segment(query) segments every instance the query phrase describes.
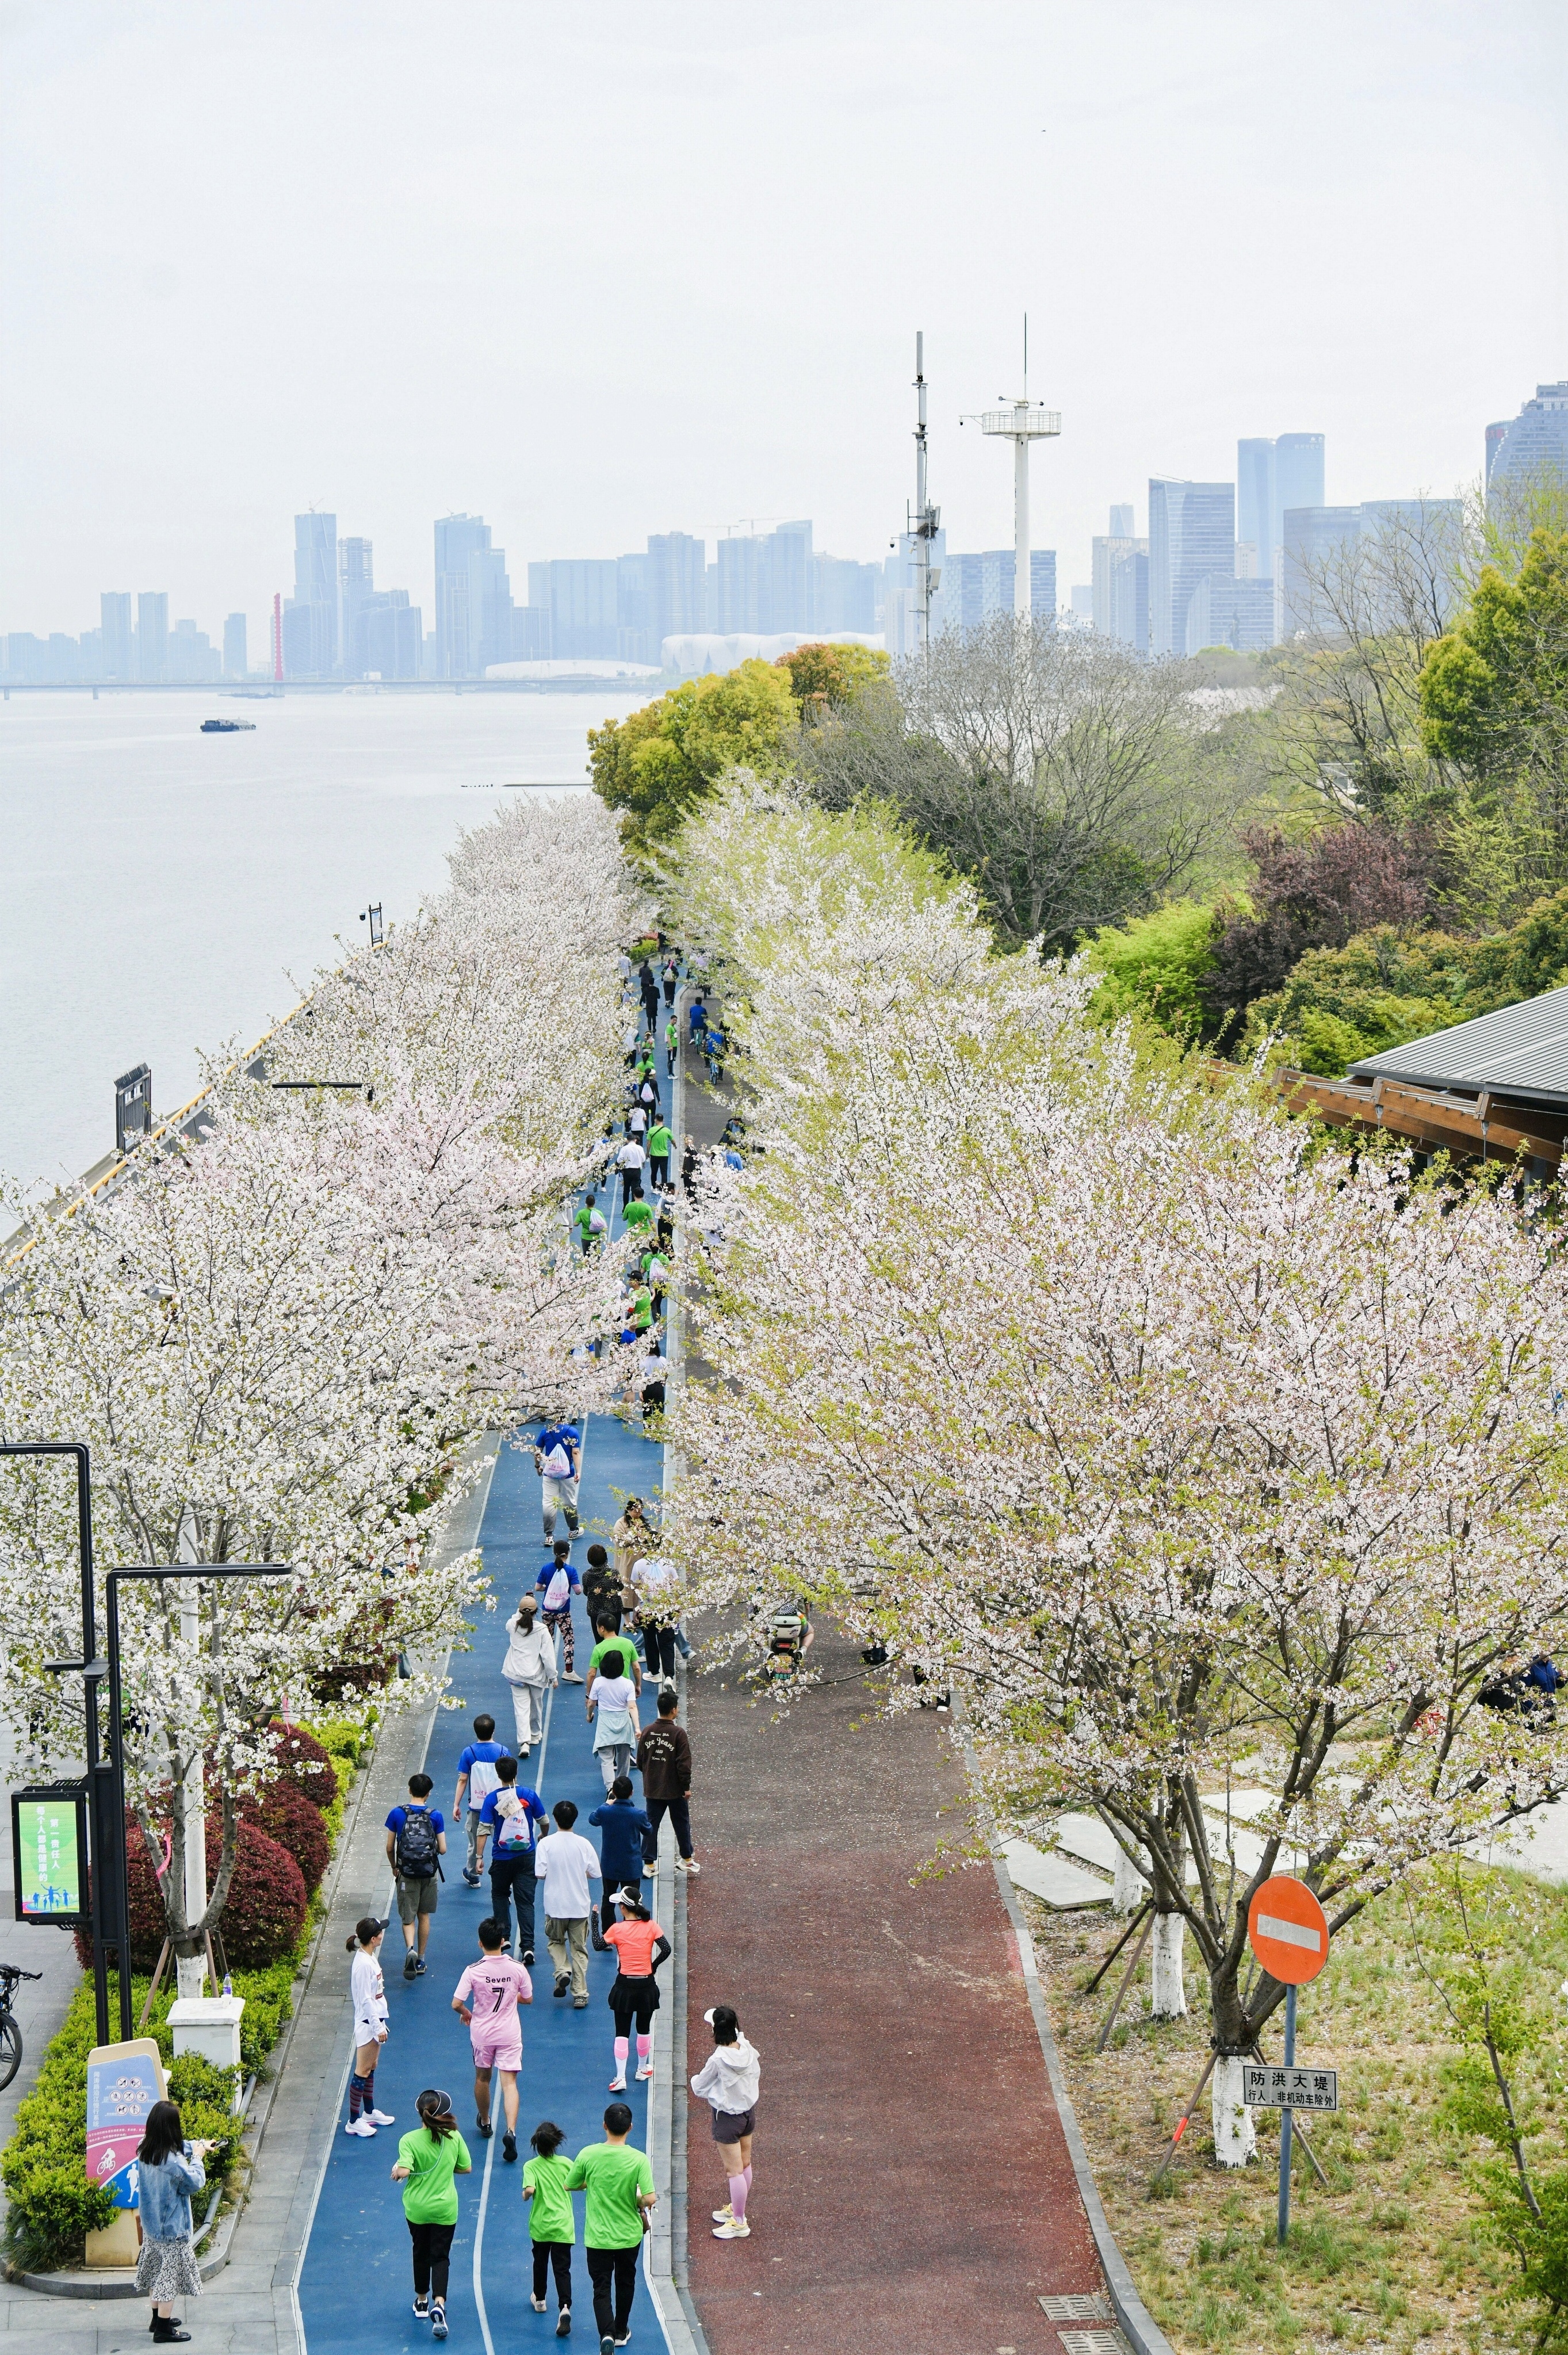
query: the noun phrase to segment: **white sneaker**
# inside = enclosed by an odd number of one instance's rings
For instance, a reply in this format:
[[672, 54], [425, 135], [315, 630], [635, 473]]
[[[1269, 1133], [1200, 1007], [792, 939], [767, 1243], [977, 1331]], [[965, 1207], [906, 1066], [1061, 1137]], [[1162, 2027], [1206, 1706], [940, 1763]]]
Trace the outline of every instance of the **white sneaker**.
[[711, 2211], [714, 2223], [728, 2223], [733, 2221], [732, 2206], [727, 2202], [723, 2207]]
[[377, 2130], [368, 2118], [362, 2116], [357, 2119], [350, 2120], [346, 2123], [344, 2130], [346, 2134], [361, 2138], [374, 2137]]
[[677, 1869], [693, 1875], [699, 1874], [701, 1868], [697, 1859], [677, 1859]]
[[738, 2221], [731, 2215], [728, 2221], [714, 2227], [712, 2236], [721, 2240], [736, 2240], [752, 2236], [749, 2223], [743, 2220]]
[[530, 2302], [533, 2311], [539, 2313], [547, 2312], [547, 2302], [544, 2298], [537, 2297], [530, 2297]]
[[395, 2122], [395, 2115], [382, 2112], [378, 2108], [367, 2114], [372, 2126], [378, 2127], [389, 2126]]
[[624, 2075], [619, 2075], [609, 2082], [608, 2090], [614, 2092], [621, 2092], [626, 2090], [626, 2081]]
[[635, 2073], [636, 2082], [644, 2082], [651, 2079], [655, 2073], [651, 2062], [644, 2065], [639, 2066]]

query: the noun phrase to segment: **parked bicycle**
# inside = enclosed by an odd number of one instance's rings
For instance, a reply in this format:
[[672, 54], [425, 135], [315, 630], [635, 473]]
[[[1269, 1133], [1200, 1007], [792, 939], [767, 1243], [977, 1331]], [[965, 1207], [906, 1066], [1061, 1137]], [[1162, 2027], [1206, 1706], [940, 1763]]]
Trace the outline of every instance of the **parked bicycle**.
[[0, 1963], [0, 2091], [10, 2085], [19, 2068], [23, 2056], [23, 2039], [12, 2010], [16, 1987], [21, 1980], [40, 1980], [42, 1973], [26, 1971], [14, 1965]]

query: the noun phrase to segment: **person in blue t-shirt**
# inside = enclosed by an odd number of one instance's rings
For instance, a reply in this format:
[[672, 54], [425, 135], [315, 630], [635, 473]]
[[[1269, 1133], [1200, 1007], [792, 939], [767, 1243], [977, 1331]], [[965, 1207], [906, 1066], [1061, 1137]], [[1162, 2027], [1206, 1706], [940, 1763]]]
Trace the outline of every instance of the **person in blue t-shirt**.
[[467, 1886], [477, 1887], [481, 1879], [484, 1843], [488, 1832], [482, 1817], [483, 1803], [497, 1784], [496, 1762], [509, 1754], [503, 1744], [496, 1741], [495, 1718], [483, 1712], [472, 1720], [475, 1740], [460, 1753], [453, 1809], [454, 1824], [464, 1820], [464, 1799], [467, 1806], [466, 1822], [467, 1863], [463, 1876]]
[[689, 1034], [692, 1043], [697, 1044], [705, 1033], [708, 1018], [706, 1007], [699, 992], [688, 1009]]
[[588, 1821], [602, 1831], [601, 1859], [603, 1877], [603, 1925], [607, 1928], [615, 1917], [612, 1891], [620, 1887], [639, 1890], [644, 1870], [644, 1838], [653, 1838], [653, 1827], [645, 1810], [635, 1802], [633, 1784], [627, 1775], [614, 1777], [607, 1803], [592, 1812]]
[[570, 1541], [555, 1540], [552, 1559], [542, 1566], [536, 1582], [541, 1599], [541, 1616], [545, 1625], [560, 1633], [562, 1652], [562, 1681], [582, 1682], [574, 1670], [574, 1635], [571, 1610], [571, 1593], [581, 1591], [581, 1578], [571, 1559]]
[[535, 1859], [536, 1825], [549, 1821], [538, 1791], [517, 1781], [517, 1762], [508, 1755], [497, 1762], [498, 1785], [485, 1798], [481, 1814], [492, 1835], [490, 1875], [493, 1917], [501, 1925], [507, 1944], [510, 1942], [510, 1903], [516, 1899], [523, 1964], [531, 1964], [534, 1950], [536, 1870]]

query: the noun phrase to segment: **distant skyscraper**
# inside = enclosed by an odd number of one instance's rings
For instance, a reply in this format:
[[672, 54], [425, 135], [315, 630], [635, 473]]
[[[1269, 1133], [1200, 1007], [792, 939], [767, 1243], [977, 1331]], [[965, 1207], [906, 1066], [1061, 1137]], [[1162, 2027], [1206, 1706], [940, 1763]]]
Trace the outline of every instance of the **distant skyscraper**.
[[1485, 429], [1484, 483], [1489, 486], [1495, 464], [1509, 432], [1509, 420], [1490, 422]]
[[[505, 553], [491, 550], [490, 527], [479, 517], [454, 514], [435, 523], [436, 637], [438, 675], [444, 678], [463, 678], [477, 675], [486, 641], [485, 600], [489, 599], [492, 644], [497, 591], [495, 568], [481, 563], [475, 571], [471, 560], [497, 555], [504, 581]], [[488, 656], [492, 660], [510, 659], [510, 634], [508, 627], [506, 655]]]
[[615, 559], [554, 559], [528, 564], [529, 608], [544, 608], [549, 613], [551, 655], [554, 659], [614, 660], [618, 654], [619, 563]]
[[1110, 509], [1110, 536], [1114, 538], [1130, 538], [1135, 537], [1134, 507], [1131, 503], [1113, 504]]
[[193, 619], [177, 620], [168, 635], [165, 674], [169, 683], [199, 684], [221, 676], [221, 658], [205, 633], [200, 631]]
[[[1568, 382], [1538, 384], [1535, 398], [1523, 403], [1518, 417], [1500, 428], [1488, 428], [1488, 490], [1495, 495], [1506, 483], [1530, 480], [1551, 473], [1568, 478]], [[1491, 447], [1493, 432], [1501, 432], [1496, 450]]]
[[133, 600], [131, 592], [104, 592], [101, 597], [101, 675], [105, 680], [130, 681], [135, 675]]
[[223, 646], [223, 670], [226, 677], [232, 678], [243, 678], [248, 676], [247, 634], [247, 618], [244, 613], [233, 613], [225, 619]]
[[1274, 578], [1275, 445], [1272, 438], [1240, 439], [1237, 446], [1238, 541], [1251, 544], [1254, 549], [1255, 576], [1268, 581]]
[[336, 668], [338, 650], [338, 589], [336, 516], [312, 512], [295, 517], [294, 594], [285, 618], [292, 616], [292, 628], [285, 628], [285, 668], [294, 677], [330, 677]]
[[415, 680], [421, 675], [422, 616], [421, 609], [411, 606], [407, 591], [371, 591], [360, 609], [357, 622], [359, 650], [364, 660], [361, 676], [371, 675], [381, 680]]
[[168, 626], [168, 600], [166, 592], [139, 592], [137, 602], [136, 677], [144, 684], [161, 684], [166, 677]]
[[[1111, 529], [1107, 535], [1094, 538], [1092, 543], [1091, 614], [1093, 627], [1100, 634], [1120, 638], [1147, 652], [1147, 540], [1135, 539], [1132, 530], [1134, 509], [1130, 503], [1112, 505], [1109, 513]], [[1127, 606], [1126, 585], [1120, 583], [1120, 572], [1128, 559], [1139, 555], [1145, 559], [1142, 594], [1134, 601], [1133, 612], [1141, 613], [1141, 634], [1135, 639], [1127, 634], [1134, 623]]]
[[[1272, 546], [1278, 552], [1284, 542], [1284, 516], [1286, 509], [1322, 506], [1325, 502], [1325, 437], [1320, 433], [1286, 433], [1276, 437], [1274, 482], [1275, 498]], [[1277, 573], [1279, 560], [1276, 553], [1274, 569]]]
[[813, 570], [810, 628], [825, 633], [876, 631], [880, 591], [880, 567], [816, 551], [812, 558]]
[[682, 532], [649, 536], [646, 545], [646, 592], [648, 600], [650, 638], [656, 649], [648, 659], [660, 660], [657, 649], [667, 635], [701, 632], [707, 628], [706, 596], [706, 542]]
[[1188, 604], [1185, 651], [1190, 656], [1209, 647], [1225, 646], [1241, 653], [1258, 652], [1272, 645], [1275, 638], [1275, 589], [1273, 581], [1208, 574], [1198, 581]]
[[339, 539], [336, 549], [338, 614], [338, 666], [345, 678], [361, 678], [368, 666], [365, 652], [363, 617], [368, 601], [374, 595], [372, 541], [359, 536]]
[[1134, 539], [1122, 543], [1122, 551], [1112, 563], [1110, 585], [1110, 635], [1145, 655], [1149, 651], [1149, 559], [1147, 539]]
[[1332, 578], [1337, 562], [1360, 535], [1363, 511], [1359, 506], [1334, 507], [1319, 505], [1286, 509], [1283, 521], [1279, 607], [1282, 634], [1287, 640], [1302, 632], [1333, 632], [1339, 627]]
[[1232, 483], [1185, 482], [1155, 477], [1149, 484], [1148, 587], [1150, 646], [1155, 655], [1181, 655], [1186, 651], [1188, 606], [1199, 579], [1211, 576], [1234, 580], [1235, 488]]

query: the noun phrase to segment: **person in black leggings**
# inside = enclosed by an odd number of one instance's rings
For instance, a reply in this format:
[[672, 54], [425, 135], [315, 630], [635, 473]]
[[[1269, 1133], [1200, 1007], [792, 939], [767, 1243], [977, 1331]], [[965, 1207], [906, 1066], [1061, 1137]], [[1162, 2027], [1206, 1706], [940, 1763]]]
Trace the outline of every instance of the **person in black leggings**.
[[615, 1948], [619, 1971], [607, 1998], [615, 2024], [615, 2073], [609, 2089], [615, 2093], [625, 2089], [633, 2019], [636, 2024], [638, 2079], [645, 2081], [652, 2073], [651, 2046], [653, 2017], [661, 1998], [655, 1973], [671, 1952], [670, 1943], [650, 1915], [637, 1888], [623, 1886], [616, 1896], [622, 1919], [605, 1928], [597, 1944]]
[[453, 2174], [471, 2172], [471, 2160], [445, 2093], [429, 2088], [419, 2095], [415, 2105], [421, 2126], [401, 2138], [392, 2179], [405, 2184], [404, 2207], [412, 2245], [415, 2317], [432, 2321], [433, 2338], [447, 2338], [445, 2305], [451, 2248], [459, 2212]]

